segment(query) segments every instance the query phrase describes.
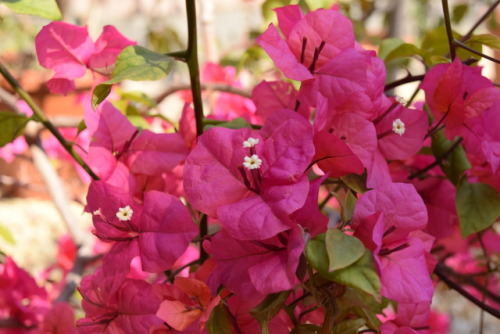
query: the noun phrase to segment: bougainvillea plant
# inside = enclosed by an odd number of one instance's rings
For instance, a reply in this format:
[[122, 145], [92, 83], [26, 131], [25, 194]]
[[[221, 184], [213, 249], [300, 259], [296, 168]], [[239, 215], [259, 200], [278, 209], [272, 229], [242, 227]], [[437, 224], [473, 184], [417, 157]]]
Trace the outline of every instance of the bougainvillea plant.
[[[92, 218], [95, 241], [93, 255], [84, 259], [81, 254], [82, 239], [62, 239], [58, 265], [64, 273], [60, 282], [42, 287], [9, 256], [0, 264], [0, 333], [231, 333], [445, 333], [447, 325], [430, 309], [435, 285], [440, 280], [485, 311], [500, 318], [499, 273], [500, 236], [497, 227], [500, 214], [500, 92], [476, 64], [480, 57], [499, 62], [481, 53], [481, 44], [498, 48], [499, 40], [494, 35], [452, 34], [447, 1], [442, 0], [448, 49], [442, 55], [438, 49], [402, 43], [393, 44], [383, 60], [355, 40], [353, 25], [338, 5], [314, 10], [305, 4], [276, 8], [277, 24], [271, 24], [256, 40], [275, 66], [275, 80], [258, 82], [247, 97], [232, 68], [210, 63], [203, 67], [201, 78], [205, 83], [224, 83], [226, 91], [215, 96], [213, 113], [204, 113], [197, 52], [195, 0], [186, 0], [189, 37], [187, 50], [164, 55], [132, 43], [113, 27], [107, 25], [94, 43], [85, 28], [54, 20], [41, 29], [34, 42], [40, 65], [55, 72], [46, 85], [53, 94], [67, 94], [75, 89], [74, 80], [92, 70], [95, 83], [92, 94], [86, 97], [85, 128], [60, 132], [1, 63], [0, 72], [20, 100], [11, 110], [0, 112], [2, 157], [9, 157], [28, 147], [21, 136], [28, 122], [41, 122], [62, 146], [53, 149], [61, 158], [70, 159], [90, 178], [85, 209]], [[180, 120], [175, 125], [144, 113], [140, 127], [118, 108], [114, 88], [123, 80], [157, 80], [167, 75], [174, 61], [186, 62], [191, 76], [191, 90], [178, 93], [185, 103]], [[426, 64], [427, 72], [386, 84], [386, 62], [393, 58], [417, 56]], [[31, 1], [2, 2], [14, 11], [56, 19], [58, 11], [52, 0], [40, 7]], [[418, 80], [426, 101], [405, 102], [389, 93], [395, 86]], [[81, 306], [74, 306], [74, 289], [81, 298]], [[74, 278], [83, 275], [76, 287]]]

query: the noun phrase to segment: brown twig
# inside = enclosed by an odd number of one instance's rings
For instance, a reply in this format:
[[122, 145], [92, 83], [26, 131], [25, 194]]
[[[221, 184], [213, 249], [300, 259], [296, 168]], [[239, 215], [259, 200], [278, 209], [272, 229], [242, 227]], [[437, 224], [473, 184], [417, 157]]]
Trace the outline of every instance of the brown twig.
[[462, 285], [457, 283], [450, 278], [454, 276], [454, 271], [441, 262], [439, 262], [434, 269], [434, 273], [449, 287], [459, 293], [464, 297], [486, 312], [500, 319], [500, 310], [484, 303], [479, 300], [466, 290]]
[[480, 24], [488, 18], [488, 17], [495, 9], [500, 3], [500, 0], [497, 0], [496, 2], [491, 5], [488, 9], [478, 20], [471, 28], [459, 41], [463, 42], [469, 39]]
[[440, 165], [443, 160], [446, 159], [447, 156], [452, 153], [457, 146], [464, 140], [461, 136], [444, 154], [435, 160], [435, 161], [424, 168], [412, 174], [408, 177], [408, 180], [411, 180], [421, 175], [435, 167]]
[[443, 11], [444, 17], [447, 36], [449, 47], [449, 52], [451, 56], [451, 60], [455, 60], [456, 53], [455, 46], [453, 42], [454, 41], [453, 34], [451, 26], [451, 21], [448, 3], [448, 0], [441, 0]]
[[[200, 87], [203, 90], [208, 90], [224, 92], [233, 94], [241, 96], [247, 98], [251, 98], [251, 93], [242, 89], [236, 88], [231, 86], [227, 84], [219, 83], [202, 83]], [[179, 91], [184, 90], [189, 90], [191, 86], [188, 84], [184, 84], [175, 86], [169, 88], [162, 93], [155, 99], [157, 103], [161, 102], [167, 97]]]
[[15, 92], [26, 102], [33, 112], [35, 119], [44, 125], [43, 126], [53, 134], [63, 147], [72, 157], [89, 175], [89, 176], [95, 180], [99, 179], [97, 175], [92, 170], [82, 158], [74, 149], [72, 145], [65, 139], [54, 124], [51, 123], [42, 110], [33, 100], [26, 90], [19, 83], [3, 64], [0, 63], [0, 73], [6, 80]]
[[425, 75], [416, 75], [414, 76], [409, 73], [406, 77], [392, 82], [386, 85], [385, 86], [384, 91], [387, 91], [399, 86], [402, 85], [413, 82], [417, 81], [421, 81], [424, 79]]
[[500, 60], [497, 59], [493, 57], [489, 56], [470, 47], [457, 40], [453, 40], [453, 44], [472, 53], [489, 60], [498, 64], [500, 64]]

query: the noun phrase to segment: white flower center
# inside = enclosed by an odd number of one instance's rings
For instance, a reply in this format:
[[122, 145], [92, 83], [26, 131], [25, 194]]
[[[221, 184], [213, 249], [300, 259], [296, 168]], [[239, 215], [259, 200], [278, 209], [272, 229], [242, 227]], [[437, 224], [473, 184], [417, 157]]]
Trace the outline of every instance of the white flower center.
[[401, 96], [397, 95], [394, 96], [396, 102], [397, 102], [404, 105], [405, 103], [406, 105], [406, 100]]
[[245, 141], [243, 143], [243, 147], [245, 148], [249, 148], [253, 147], [259, 143], [259, 139], [258, 138], [254, 138], [250, 137]]
[[252, 156], [248, 157], [249, 156], [244, 157], [244, 161], [243, 163], [244, 167], [245, 167], [250, 170], [260, 168], [261, 164], [262, 164], [262, 160], [260, 159], [259, 158], [257, 154], [253, 154]]
[[119, 208], [118, 212], [116, 214], [119, 220], [124, 221], [132, 220], [131, 219], [133, 212], [133, 211], [128, 204], [127, 206], [123, 208]]
[[405, 132], [405, 124], [399, 119], [395, 119], [392, 124], [392, 131], [396, 133], [396, 134], [403, 135]]

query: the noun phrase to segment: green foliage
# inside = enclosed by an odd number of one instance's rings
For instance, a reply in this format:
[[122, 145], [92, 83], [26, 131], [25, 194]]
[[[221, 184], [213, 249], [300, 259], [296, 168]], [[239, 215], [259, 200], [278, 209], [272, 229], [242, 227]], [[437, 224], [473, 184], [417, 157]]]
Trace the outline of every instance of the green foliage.
[[[426, 64], [430, 66], [433, 66], [444, 61], [450, 61], [443, 57], [449, 53], [449, 45], [445, 26], [443, 25], [428, 32], [425, 36], [421, 45], [422, 55]], [[462, 61], [472, 57], [479, 58], [478, 56], [470, 52], [460, 48], [457, 48], [457, 54]], [[472, 43], [467, 41], [463, 43], [479, 52], [482, 52], [482, 46], [478, 43]], [[459, 41], [462, 36], [455, 32], [453, 32], [453, 38]]]
[[223, 127], [231, 129], [250, 128], [252, 128], [252, 125], [244, 119], [240, 117], [227, 122], [215, 120], [206, 119], [204, 120], [205, 124], [204, 126], [204, 130], [215, 127]]
[[274, 12], [274, 8], [276, 8], [284, 6], [290, 4], [291, 0], [265, 0], [261, 7], [261, 10], [264, 20], [268, 22], [272, 20], [275, 16]]
[[469, 8], [470, 7], [466, 4], [459, 4], [455, 6], [454, 6], [452, 10], [451, 19], [453, 23], [457, 24], [461, 22], [467, 12]]
[[210, 314], [209, 320], [208, 320], [206, 328], [210, 334], [233, 334], [233, 327], [231, 323], [230, 315], [226, 305], [221, 303], [214, 308]]
[[466, 156], [465, 151], [461, 145], [456, 146], [450, 154], [449, 152], [454, 144], [454, 142], [448, 140], [441, 130], [432, 136], [432, 151], [437, 160], [446, 155], [440, 164], [441, 168], [448, 178], [453, 184], [457, 185], [461, 178], [461, 177], [466, 170], [472, 168]]
[[277, 293], [268, 295], [262, 302], [251, 310], [250, 309], [250, 314], [258, 321], [261, 327], [261, 333], [268, 333], [268, 325], [269, 321], [273, 319], [277, 314], [284, 306], [287, 299], [291, 292], [292, 291], [284, 291]]
[[15, 243], [15, 240], [10, 231], [4, 224], [0, 224], [0, 237], [8, 243], [12, 245], [16, 244]]
[[141, 46], [134, 45], [126, 48], [121, 52], [117, 59], [114, 71], [111, 79], [98, 85], [94, 90], [92, 96], [92, 105], [94, 108], [102, 102], [111, 91], [111, 85], [124, 80], [143, 81], [154, 80], [158, 80], [164, 77], [170, 72], [174, 59], [168, 56], [151, 51]]
[[352, 191], [348, 189], [346, 194], [345, 203], [342, 207], [341, 214], [342, 221], [345, 223], [351, 221], [354, 213], [355, 206], [357, 201], [357, 197], [354, 195]]
[[12, 11], [20, 14], [24, 14], [37, 16], [51, 20], [60, 20], [62, 16], [58, 6], [56, 0], [0, 0], [0, 4], [1, 3], [8, 7]]
[[303, 0], [304, 3], [307, 4], [308, 8], [310, 11], [322, 8], [324, 9], [328, 9], [329, 8], [333, 5], [335, 1], [333, 0]]
[[[326, 234], [320, 234], [308, 242], [306, 248], [306, 257], [310, 265], [326, 278], [332, 281], [346, 285], [366, 292], [378, 298], [380, 290], [380, 280], [374, 266], [371, 252], [365, 249], [361, 257], [355, 262], [344, 268], [330, 272], [329, 269], [330, 265], [330, 261], [326, 247]], [[348, 252], [342, 252], [342, 255], [347, 255]]]
[[23, 115], [8, 111], [0, 111], [0, 147], [4, 146], [9, 143], [10, 143], [22, 134], [27, 123], [31, 119]]
[[474, 233], [482, 231], [491, 226], [500, 216], [500, 195], [495, 189], [488, 185], [483, 183], [469, 183], [464, 177], [458, 185], [456, 195], [456, 206], [459, 218], [461, 234], [466, 237]]
[[360, 259], [363, 255], [365, 251], [365, 248], [361, 241], [357, 238], [346, 234], [337, 229], [328, 229], [326, 233], [325, 244], [329, 260], [329, 266], [328, 271], [330, 272], [348, 267]]
[[352, 313], [365, 320], [366, 326], [372, 329], [376, 329], [380, 327], [381, 322], [377, 316], [377, 314], [381, 314], [384, 308], [388, 306], [388, 300], [383, 297], [381, 302], [376, 299], [371, 295], [357, 289], [347, 288], [343, 295], [337, 298], [337, 304], [340, 311], [338, 318], [341, 319], [352, 318]]
[[383, 58], [384, 62], [388, 63], [392, 60], [400, 58], [404, 58], [416, 56], [419, 55], [423, 57], [424, 53], [421, 49], [414, 45], [409, 43], [403, 43], [394, 48]]
[[333, 334], [357, 334], [359, 329], [366, 324], [365, 320], [361, 318], [357, 318], [359, 319], [348, 319], [339, 323], [335, 326], [333, 330]]
[[362, 174], [364, 175], [351, 174], [341, 177], [342, 182], [350, 189], [355, 192], [361, 194], [367, 191], [368, 189], [366, 186], [366, 173]]
[[500, 38], [496, 36], [489, 34], [478, 34], [480, 35], [475, 35], [468, 39], [466, 43], [470, 46], [473, 46], [477, 44], [486, 46], [492, 48], [496, 50], [500, 50]]

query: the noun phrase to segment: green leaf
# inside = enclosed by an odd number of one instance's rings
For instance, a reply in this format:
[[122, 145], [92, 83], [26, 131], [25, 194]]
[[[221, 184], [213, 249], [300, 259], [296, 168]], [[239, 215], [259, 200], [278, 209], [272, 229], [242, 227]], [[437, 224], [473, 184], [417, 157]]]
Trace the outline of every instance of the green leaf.
[[0, 111], [0, 147], [4, 146], [9, 143], [10, 143], [22, 134], [26, 125], [29, 120], [29, 118], [24, 115], [8, 111]]
[[350, 266], [362, 257], [365, 251], [365, 248], [362, 242], [357, 238], [346, 234], [337, 229], [328, 229], [326, 233], [325, 244], [329, 260], [329, 266], [328, 270], [331, 272], [340, 269]]
[[447, 153], [446, 158], [441, 163], [441, 168], [448, 178], [453, 184], [457, 185], [462, 176], [465, 171], [471, 168], [470, 162], [468, 160], [461, 144], [455, 147], [451, 153], [447, 154], [454, 143], [446, 138], [442, 131], [440, 131], [432, 136], [432, 149], [434, 156], [438, 159], [442, 157]]
[[[443, 57], [449, 53], [449, 45], [445, 26], [443, 25], [433, 30], [429, 31], [422, 42], [421, 50], [423, 51], [422, 55], [426, 64], [430, 66], [443, 62]], [[465, 60], [471, 57], [478, 58], [478, 56], [466, 50], [459, 48], [455, 48], [460, 59]], [[467, 42], [464, 44], [482, 53], [482, 48], [480, 44], [471, 44]], [[453, 31], [453, 38], [459, 41], [462, 36]]]
[[383, 297], [381, 301], [376, 300], [373, 296], [363, 291], [351, 288], [347, 288], [344, 294], [336, 300], [338, 306], [342, 313], [349, 315], [355, 314], [364, 319], [368, 328], [374, 329], [379, 328], [381, 322], [377, 316], [377, 314], [382, 314], [384, 308], [386, 308], [389, 300]]
[[94, 109], [108, 96], [111, 91], [112, 86], [108, 84], [103, 83], [96, 86], [93, 91], [92, 94], [91, 102]]
[[380, 289], [380, 280], [374, 266], [370, 250], [365, 250], [361, 258], [351, 265], [345, 268], [331, 272], [329, 272], [329, 260], [325, 243], [325, 234], [321, 234], [308, 241], [306, 248], [306, 257], [310, 265], [315, 269], [323, 276], [328, 279], [366, 292], [378, 298]]
[[20, 14], [24, 14], [37, 16], [51, 20], [60, 20], [62, 16], [58, 6], [56, 0], [0, 0], [0, 2], [7, 6], [12, 11]]
[[131, 123], [134, 127], [142, 129], [149, 129], [150, 127], [149, 123], [145, 119], [144, 117], [134, 105], [129, 104], [126, 100], [121, 99], [112, 102], [112, 105], [123, 113]]
[[86, 124], [84, 120], [81, 120], [78, 125], [77, 130], [77, 134], [79, 134], [84, 130], [87, 128]]
[[400, 58], [411, 57], [418, 55], [422, 55], [425, 53], [416, 46], [412, 44], [408, 43], [405, 43], [400, 45], [394, 49], [389, 53], [387, 55], [384, 60], [385, 64], [386, 63], [392, 60]]
[[305, 0], [308, 6], [311, 11], [316, 10], [321, 8], [326, 9], [330, 8], [332, 5], [334, 1], [335, 0]]
[[221, 122], [217, 120], [216, 119], [214, 123], [211, 122], [215, 120], [205, 119], [204, 122], [206, 123], [204, 127], [204, 130], [215, 127], [223, 127], [233, 129], [248, 128], [252, 128], [251, 124], [246, 121], [245, 119], [239, 117], [227, 122]]
[[332, 279], [336, 282], [362, 290], [378, 298], [380, 291], [380, 280], [374, 266], [371, 252], [365, 248], [365, 251], [360, 259], [350, 266], [336, 271], [332, 272]]
[[406, 43], [404, 41], [398, 38], [386, 38], [381, 41], [379, 49], [377, 55], [380, 58], [385, 61], [386, 58], [390, 53], [401, 45]]
[[351, 174], [341, 177], [342, 182], [350, 189], [357, 193], [361, 193], [361, 194], [367, 191], [368, 189], [366, 186], [366, 173], [363, 173], [363, 175]]
[[349, 319], [344, 321], [343, 321], [334, 326], [333, 330], [333, 334], [357, 334], [359, 329], [367, 323], [364, 319]]
[[162, 54], [157, 53], [140, 46], [132, 45], [122, 50], [117, 59], [113, 73], [112, 78], [109, 80], [100, 84], [94, 89], [92, 99], [92, 104], [94, 108], [106, 98], [111, 89], [111, 85], [124, 80], [143, 81], [148, 81], [159, 80], [165, 76], [170, 72], [173, 62], [173, 58]]
[[210, 334], [233, 334], [233, 327], [231, 323], [230, 315], [226, 305], [221, 303], [214, 307], [209, 317], [206, 328]]
[[157, 104], [155, 100], [148, 95], [142, 92], [137, 92], [130, 91], [126, 92], [120, 92], [120, 98], [129, 102], [135, 102], [149, 108], [153, 108], [157, 107]]
[[500, 195], [495, 189], [488, 185], [483, 183], [469, 183], [464, 177], [458, 185], [456, 195], [456, 206], [458, 214], [462, 236], [466, 237], [474, 233], [484, 230], [492, 225], [500, 216]]
[[258, 321], [261, 327], [262, 333], [268, 333], [267, 328], [269, 321], [273, 319], [276, 315], [283, 307], [291, 291], [282, 291], [282, 292], [271, 294], [266, 297], [259, 305], [250, 310], [250, 314]]
[[479, 44], [484, 45], [497, 50], [500, 50], [500, 38], [491, 34], [482, 34], [478, 35], [475, 35], [468, 39], [466, 44], [470, 46], [475, 44]]
[[8, 229], [2, 224], [0, 224], [0, 237], [10, 244], [13, 245], [15, 244], [15, 240], [11, 233], [9, 229]]
[[456, 24], [460, 23], [460, 22], [463, 18], [467, 12], [469, 7], [467, 4], [459, 4], [454, 7], [452, 11], [452, 22]]
[[349, 188], [346, 195], [345, 204], [342, 208], [341, 215], [343, 222], [347, 223], [347, 222], [351, 221], [354, 213], [355, 206], [357, 202], [357, 198]]

